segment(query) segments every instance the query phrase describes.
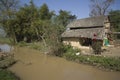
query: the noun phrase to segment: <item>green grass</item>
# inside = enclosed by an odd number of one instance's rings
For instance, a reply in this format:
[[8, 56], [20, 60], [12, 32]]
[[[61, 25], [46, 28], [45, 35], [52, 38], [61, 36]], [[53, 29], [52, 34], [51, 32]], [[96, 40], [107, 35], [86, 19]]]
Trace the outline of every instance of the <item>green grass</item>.
[[10, 71], [1, 69], [0, 72], [0, 80], [21, 80], [17, 77], [11, 72]]
[[0, 61], [0, 68], [6, 68], [10, 66], [16, 62], [16, 61], [13, 57], [9, 56], [7, 57], [2, 58], [1, 56]]
[[63, 51], [64, 49], [64, 52], [63, 57], [67, 59], [67, 60], [74, 61], [80, 63], [82, 63], [91, 65], [107, 70], [111, 70], [120, 71], [120, 57], [107, 57], [95, 55], [85, 55], [79, 54], [81, 55], [76, 55], [77, 52], [80, 52], [81, 54], [80, 50], [76, 49], [74, 49], [68, 45], [69, 46], [64, 46]]
[[26, 46], [30, 46], [30, 44], [23, 41], [22, 41], [18, 43], [17, 42], [17, 46], [23, 47]]
[[67, 60], [75, 61], [79, 63], [83, 63], [92, 65], [103, 68], [103, 69], [107, 69], [111, 70], [120, 71], [120, 58], [108, 57], [99, 56], [87, 55], [78, 55], [78, 56], [74, 54], [70, 53], [65, 53], [64, 55]]
[[17, 46], [22, 47], [28, 47], [32, 49], [38, 50], [42, 52], [45, 52], [46, 51], [46, 47], [44, 46], [43, 42], [37, 42], [27, 43], [23, 41], [18, 43], [17, 42]]
[[2, 44], [6, 43], [7, 44], [11, 44], [11, 42], [9, 38], [1, 37], [0, 38], [0, 43]]

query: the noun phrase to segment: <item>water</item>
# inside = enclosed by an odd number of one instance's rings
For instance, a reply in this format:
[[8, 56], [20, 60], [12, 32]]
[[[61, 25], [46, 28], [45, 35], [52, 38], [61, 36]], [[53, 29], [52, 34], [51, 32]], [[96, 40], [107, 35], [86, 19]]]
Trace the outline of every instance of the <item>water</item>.
[[15, 59], [19, 60], [18, 61], [15, 65], [8, 69], [12, 71], [22, 79], [20, 80], [120, 80], [120, 72], [109, 72], [103, 71], [91, 66], [81, 64], [77, 64], [77, 63], [65, 60], [66, 59], [50, 56], [48, 56], [40, 53], [39, 51], [33, 50], [26, 48], [18, 48], [16, 53], [15, 55]]
[[9, 45], [7, 44], [0, 44], [0, 49], [2, 52], [6, 52], [7, 53], [11, 51], [12, 49], [13, 48]]

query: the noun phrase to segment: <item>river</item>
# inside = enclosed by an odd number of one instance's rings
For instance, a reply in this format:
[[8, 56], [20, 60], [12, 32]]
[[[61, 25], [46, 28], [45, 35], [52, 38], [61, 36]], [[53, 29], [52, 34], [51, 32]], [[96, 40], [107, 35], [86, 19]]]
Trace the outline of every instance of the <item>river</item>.
[[21, 78], [21, 80], [120, 80], [120, 72], [115, 72], [103, 71], [91, 66], [80, 64], [74, 62], [68, 61], [62, 58], [50, 56], [48, 56], [44, 54], [42, 54], [38, 51], [27, 48], [17, 48], [15, 54], [15, 59], [19, 60], [18, 61], [16, 64], [9, 68], [9, 70], [10, 70], [15, 73], [15, 74]]

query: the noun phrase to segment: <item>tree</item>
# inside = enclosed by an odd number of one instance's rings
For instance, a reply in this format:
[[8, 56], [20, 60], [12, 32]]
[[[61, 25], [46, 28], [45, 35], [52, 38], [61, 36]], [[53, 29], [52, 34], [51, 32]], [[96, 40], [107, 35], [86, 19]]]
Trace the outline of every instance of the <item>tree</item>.
[[15, 30], [15, 32], [14, 30], [17, 40], [17, 42], [22, 41], [31, 42], [31, 39], [32, 41], [35, 37], [36, 36], [34, 23], [37, 19], [38, 21], [39, 14], [38, 16], [38, 11], [33, 2], [31, 0], [29, 5], [25, 5], [25, 6], [20, 8], [20, 10], [16, 13], [16, 17], [13, 19], [17, 22], [13, 25], [16, 25]]
[[58, 14], [57, 18], [59, 22], [57, 22], [65, 27], [67, 26], [67, 24], [76, 19], [76, 16], [71, 14], [70, 12], [64, 10], [60, 10], [59, 12], [59, 16]]
[[18, 8], [19, 0], [0, 0], [0, 13], [1, 13], [0, 17], [3, 19], [7, 19], [11, 18]]
[[29, 5], [26, 4], [24, 7], [22, 7], [17, 11], [16, 12], [14, 15], [15, 16], [11, 18], [11, 17], [7, 19], [3, 20], [2, 21], [3, 26], [7, 34], [7, 36], [8, 36], [13, 39], [14, 43], [17, 42], [24, 41], [29, 42], [35, 38], [36, 36], [35, 30], [34, 23], [38, 18], [39, 17], [37, 8], [35, 6], [33, 2], [31, 0]]
[[50, 12], [48, 7], [47, 4], [44, 3], [40, 8], [39, 13], [41, 21], [42, 20], [47, 20], [51, 19], [52, 15], [54, 15], [54, 12], [52, 11]]
[[61, 43], [59, 31], [59, 27], [58, 29], [59, 26], [55, 24], [52, 24], [51, 21], [44, 21], [42, 27], [43, 31], [42, 29], [43, 33], [42, 37], [41, 35], [42, 39], [42, 40], [44, 43], [45, 48], [47, 48], [47, 50], [50, 54], [54, 54], [57, 55], [59, 49], [61, 44], [59, 43]]
[[[15, 33], [12, 31], [14, 30], [13, 25], [15, 24], [11, 24], [14, 23], [10, 20], [14, 19], [15, 15], [16, 12], [18, 8], [19, 0], [0, 0], [0, 15], [1, 13], [0, 18], [0, 23], [3, 28], [7, 34], [7, 35], [11, 36], [13, 40], [11, 40], [15, 42], [14, 43], [16, 42], [15, 37]], [[10, 22], [11, 22], [12, 23], [10, 23]], [[11, 32], [11, 33], [10, 34], [10, 32]]]
[[51, 21], [52, 23], [58, 26], [59, 34], [61, 35], [64, 31], [66, 28], [66, 26], [69, 25], [67, 24], [76, 19], [76, 16], [71, 14], [69, 11], [61, 10], [60, 10], [58, 15], [56, 15], [52, 16]]
[[112, 11], [109, 13], [110, 19], [111, 20], [114, 31], [119, 32], [120, 32], [120, 10], [114, 10], [116, 11]]
[[[109, 14], [110, 19], [112, 27], [112, 31], [115, 32], [120, 32], [120, 10], [114, 10], [116, 11], [111, 11]], [[120, 35], [115, 36], [120, 39]]]
[[104, 15], [108, 14], [110, 7], [114, 2], [116, 0], [90, 0], [91, 4], [90, 5], [91, 12], [90, 10], [90, 16], [97, 16]]

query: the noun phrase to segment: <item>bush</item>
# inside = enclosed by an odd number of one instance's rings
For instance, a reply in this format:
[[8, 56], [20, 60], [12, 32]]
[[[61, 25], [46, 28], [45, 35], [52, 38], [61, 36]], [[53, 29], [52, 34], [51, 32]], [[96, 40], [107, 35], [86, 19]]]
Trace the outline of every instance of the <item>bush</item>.
[[21, 47], [28, 46], [28, 43], [27, 43], [23, 41], [22, 41], [17, 44], [17, 45]]
[[11, 42], [9, 38], [4, 37], [0, 37], [0, 43], [5, 44], [6, 43], [7, 44], [11, 44]]
[[92, 44], [92, 48], [95, 54], [101, 54], [102, 48], [101, 50], [102, 44], [102, 42], [100, 41], [93, 41]]
[[63, 49], [62, 49], [64, 52], [63, 56], [67, 58], [68, 59], [73, 60], [77, 57], [76, 54], [76, 53], [81, 52], [80, 49], [75, 48], [73, 49], [74, 48], [70, 45], [63, 45]]
[[0, 73], [0, 80], [21, 80], [17, 77], [11, 72], [7, 70], [2, 70], [1, 68]]
[[4, 69], [5, 68], [9, 67], [10, 66], [16, 62], [14, 58], [12, 56], [8, 56], [6, 57], [1, 57], [0, 60], [0, 68]]

